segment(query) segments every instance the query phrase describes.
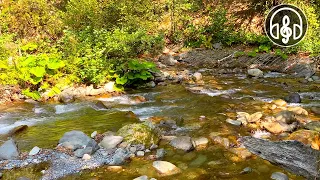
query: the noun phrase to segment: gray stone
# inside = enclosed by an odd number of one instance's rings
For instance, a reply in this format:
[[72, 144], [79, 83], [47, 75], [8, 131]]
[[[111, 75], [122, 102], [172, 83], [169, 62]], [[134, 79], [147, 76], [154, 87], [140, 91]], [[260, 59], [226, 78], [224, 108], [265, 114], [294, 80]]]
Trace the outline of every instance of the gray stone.
[[263, 71], [262, 71], [259, 69], [250, 69], [247, 71], [250, 76], [257, 77], [263, 77]]
[[95, 152], [92, 147], [87, 147], [83, 149], [77, 149], [74, 153], [75, 156], [79, 158], [82, 158], [84, 155], [85, 154], [91, 155], [92, 154]]
[[100, 146], [101, 146], [108, 150], [108, 149], [112, 149], [114, 148], [123, 141], [123, 137], [119, 136], [115, 136], [111, 135], [109, 136], [105, 136], [101, 142], [100, 141]]
[[274, 172], [273, 174], [272, 172], [271, 179], [276, 180], [289, 180], [288, 176], [283, 173], [279, 172]]
[[174, 139], [170, 142], [170, 145], [178, 149], [180, 149], [185, 151], [189, 151], [193, 149], [194, 148], [193, 145], [191, 138], [187, 136], [180, 136], [182, 137], [178, 137]]
[[72, 131], [65, 133], [61, 139], [59, 140], [59, 144], [60, 144], [65, 147], [74, 150], [79, 149], [84, 147], [87, 146], [90, 141], [92, 141], [92, 139], [82, 132], [80, 131]]
[[137, 151], [137, 153], [136, 153], [138, 157], [142, 157], [146, 154], [145, 153], [144, 151]]
[[29, 156], [33, 156], [39, 153], [41, 150], [39, 147], [35, 146], [29, 153]]
[[320, 77], [318, 76], [312, 76], [312, 78], [315, 82], [316, 81], [320, 80]]
[[0, 160], [10, 160], [18, 158], [19, 154], [17, 147], [15, 143], [12, 139], [10, 139], [0, 146]]
[[246, 174], [252, 172], [252, 168], [248, 167], [244, 168], [240, 173], [242, 174]]
[[165, 149], [161, 148], [162, 149], [157, 149], [156, 153], [156, 157], [157, 159], [161, 159], [164, 158], [164, 157], [166, 153]]
[[178, 61], [174, 59], [175, 58], [171, 55], [162, 55], [159, 57], [159, 61], [166, 65], [171, 66], [173, 66], [178, 63]]
[[222, 49], [222, 43], [218, 42], [220, 43], [216, 43], [211, 46], [215, 49], [219, 49], [218, 50]]
[[109, 163], [108, 165], [120, 165], [124, 163], [126, 159], [130, 157], [131, 153], [128, 151], [124, 149], [120, 148], [118, 148], [115, 152], [113, 156], [113, 158]]
[[301, 103], [301, 98], [299, 94], [297, 93], [290, 93], [286, 98], [285, 96], [284, 100], [289, 103]]

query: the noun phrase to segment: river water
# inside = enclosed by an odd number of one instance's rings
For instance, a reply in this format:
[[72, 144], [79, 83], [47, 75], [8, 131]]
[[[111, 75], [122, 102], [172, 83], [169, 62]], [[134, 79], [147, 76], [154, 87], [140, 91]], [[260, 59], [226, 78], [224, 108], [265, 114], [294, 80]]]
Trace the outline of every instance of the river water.
[[[262, 106], [273, 100], [285, 97], [288, 92], [299, 92], [303, 99], [302, 104], [290, 104], [290, 106], [301, 106], [308, 110], [312, 107], [320, 106], [320, 99], [319, 84], [298, 84], [297, 79], [288, 77], [282, 74], [274, 73], [269, 73], [262, 79], [250, 79], [243, 75], [224, 75], [217, 78], [210, 75], [204, 76], [205, 84], [201, 90], [194, 92], [188, 90], [192, 85], [186, 85], [176, 84], [141, 90], [131, 90], [125, 95], [119, 97], [105, 98], [101, 100], [108, 101], [113, 108], [107, 109], [99, 109], [96, 105], [98, 98], [74, 102], [70, 104], [58, 104], [54, 103], [40, 104], [35, 104], [20, 103], [0, 108], [0, 134], [6, 134], [13, 128], [20, 125], [28, 125], [28, 129], [15, 136], [19, 149], [23, 151], [30, 151], [35, 145], [44, 148], [54, 148], [65, 132], [73, 130], [79, 130], [89, 135], [94, 131], [101, 133], [108, 131], [115, 131], [127, 124], [143, 121], [152, 117], [175, 120], [181, 128], [184, 134], [194, 137], [208, 137], [211, 132], [219, 132], [223, 136], [232, 139], [250, 134], [248, 129], [225, 123], [227, 113], [233, 113], [241, 111], [252, 113], [263, 111]], [[207, 148], [186, 153], [176, 150], [164, 143], [159, 144], [168, 151], [164, 160], [171, 162], [182, 169], [182, 173], [168, 177], [159, 177], [152, 167], [152, 161], [141, 158], [136, 158], [124, 165], [124, 169], [120, 172], [110, 172], [104, 167], [91, 171], [85, 171], [80, 174], [69, 176], [62, 179], [131, 179], [143, 175], [160, 179], [269, 179], [272, 173], [278, 171], [286, 173], [291, 179], [303, 179], [267, 162], [257, 157], [244, 160], [239, 159], [223, 147], [210, 142]], [[26, 170], [15, 170], [11, 171], [12, 178], [24, 175], [33, 178], [40, 177], [41, 168], [33, 168]], [[143, 103], [135, 103], [131, 98], [135, 96], [143, 96], [148, 100]], [[240, 173], [245, 167], [249, 167], [253, 170], [248, 173]], [[127, 116], [129, 111], [134, 113], [137, 117]], [[198, 120], [201, 115], [207, 117], [202, 121]], [[310, 117], [316, 119], [319, 117]]]

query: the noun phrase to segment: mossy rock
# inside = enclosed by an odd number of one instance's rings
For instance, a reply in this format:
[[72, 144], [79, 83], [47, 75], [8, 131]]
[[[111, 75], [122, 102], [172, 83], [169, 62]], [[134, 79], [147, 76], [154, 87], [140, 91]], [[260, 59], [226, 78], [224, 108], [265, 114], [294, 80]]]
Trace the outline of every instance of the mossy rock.
[[143, 144], [148, 147], [149, 147], [153, 144], [158, 144], [160, 137], [158, 133], [156, 132], [150, 127], [144, 124], [140, 124], [136, 123], [134, 124], [130, 124], [125, 126], [118, 130], [117, 134], [120, 136], [124, 137], [124, 141], [127, 142], [134, 144]]

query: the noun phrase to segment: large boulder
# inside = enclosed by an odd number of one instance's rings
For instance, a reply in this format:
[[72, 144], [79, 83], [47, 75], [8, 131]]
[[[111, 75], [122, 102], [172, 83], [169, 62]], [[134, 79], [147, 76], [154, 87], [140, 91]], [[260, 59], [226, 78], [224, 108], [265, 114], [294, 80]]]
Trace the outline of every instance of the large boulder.
[[12, 139], [11, 139], [7, 141], [0, 146], [0, 160], [10, 160], [18, 158], [19, 154], [18, 149], [15, 143]]
[[160, 137], [158, 133], [156, 132], [150, 127], [144, 124], [134, 123], [136, 124], [130, 124], [125, 126], [118, 130], [117, 134], [123, 137], [125, 142], [131, 143], [134, 144], [142, 144], [148, 147], [149, 147], [153, 144], [158, 144]]
[[59, 144], [64, 147], [70, 149], [74, 151], [78, 149], [85, 149], [86, 153], [90, 152], [90, 154], [94, 153], [99, 147], [97, 143], [87, 135], [80, 131], [69, 131], [71, 132], [66, 132], [63, 136], [59, 141]]
[[177, 137], [173, 139], [170, 143], [170, 145], [177, 149], [180, 149], [185, 151], [189, 151], [193, 149], [194, 148], [191, 137], [185, 136], [180, 136], [182, 137]]

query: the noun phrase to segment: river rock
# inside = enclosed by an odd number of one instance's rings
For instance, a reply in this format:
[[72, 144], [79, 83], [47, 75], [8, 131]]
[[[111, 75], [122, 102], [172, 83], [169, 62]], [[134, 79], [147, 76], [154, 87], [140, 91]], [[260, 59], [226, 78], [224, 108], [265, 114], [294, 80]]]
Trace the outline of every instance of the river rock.
[[145, 153], [144, 151], [137, 151], [137, 153], [136, 153], [138, 157], [142, 157], [146, 154]]
[[250, 69], [247, 71], [250, 76], [257, 77], [263, 77], [263, 71], [262, 71], [259, 69]]
[[73, 88], [68, 88], [64, 90], [59, 94], [58, 98], [60, 102], [65, 103], [70, 103], [75, 101], [74, 90]]
[[297, 107], [299, 106], [295, 107], [288, 107], [287, 110], [292, 112], [298, 115], [301, 115], [308, 116], [308, 111], [304, 109], [301, 107]]
[[194, 147], [204, 147], [208, 145], [209, 141], [208, 139], [204, 137], [199, 137], [201, 138], [197, 138], [193, 139], [194, 145]]
[[11, 139], [7, 141], [0, 146], [0, 160], [10, 160], [18, 158], [19, 154], [18, 149], [15, 143], [12, 139]]
[[81, 131], [71, 131], [66, 133], [65, 133], [61, 139], [59, 140], [59, 144], [64, 147], [65, 147], [74, 151], [74, 150], [81, 149], [87, 147], [92, 147], [92, 151], [94, 152], [99, 148], [96, 142]]
[[279, 134], [283, 132], [290, 132], [296, 128], [297, 127], [297, 123], [295, 122], [289, 125], [283, 122], [279, 122], [275, 121], [276, 122], [262, 122], [261, 125], [263, 127], [270, 132], [275, 134]]
[[319, 115], [320, 115], [320, 107], [312, 107], [311, 110], [314, 114]]
[[100, 141], [100, 146], [101, 146], [106, 149], [109, 150], [107, 149], [112, 149], [116, 147], [118, 145], [123, 141], [123, 137], [121, 136], [115, 136], [111, 135], [109, 136], [105, 136], [101, 142]]
[[185, 151], [189, 151], [193, 149], [194, 148], [193, 145], [191, 137], [185, 136], [180, 136], [182, 137], [178, 137], [174, 139], [170, 142], [170, 145], [174, 147], [175, 148], [180, 149]]
[[228, 118], [226, 121], [227, 123], [237, 126], [239, 126], [243, 123], [241, 121], [237, 120], [233, 120]]
[[88, 154], [84, 154], [82, 158], [84, 160], [90, 160], [91, 158], [92, 157]]
[[316, 131], [310, 130], [302, 130], [304, 129], [300, 130], [294, 132], [289, 135], [290, 136], [285, 139], [290, 140], [295, 140], [301, 142], [306, 145], [312, 145], [312, 143], [316, 138], [320, 137], [320, 133]]
[[271, 179], [276, 180], [289, 180], [288, 176], [283, 173], [279, 172], [274, 172], [273, 174], [272, 172]]
[[243, 159], [246, 159], [252, 156], [252, 153], [245, 148], [240, 147], [238, 148], [230, 148], [229, 151], [235, 154], [239, 157]]
[[295, 114], [295, 113], [291, 111], [282, 111], [280, 112], [277, 114], [276, 113], [275, 119], [276, 121], [281, 122], [288, 124], [290, 124], [298, 120], [296, 119]]
[[148, 176], [144, 175], [139, 177], [138, 177], [132, 180], [148, 180]]
[[117, 134], [123, 137], [125, 142], [128, 142], [134, 144], [142, 144], [148, 147], [149, 147], [153, 144], [158, 144], [158, 143], [160, 139], [160, 135], [157, 133], [150, 127], [144, 124], [141, 124], [137, 123], [135, 124], [130, 124], [125, 126], [118, 130]]
[[276, 99], [278, 100], [273, 100], [272, 103], [279, 107], [283, 107], [287, 106], [287, 102], [281, 99]]
[[250, 115], [248, 119], [246, 120], [251, 123], [256, 122], [258, 122], [261, 118], [263, 116], [262, 112], [257, 112], [255, 113]]
[[27, 125], [20, 125], [16, 127], [15, 127], [11, 130], [9, 131], [8, 135], [9, 137], [12, 136], [16, 135], [21, 132], [26, 130], [28, 127]]
[[164, 158], [164, 157], [166, 153], [165, 149], [161, 148], [162, 149], [157, 149], [156, 153], [156, 157], [157, 159], [161, 159]]
[[169, 162], [165, 161], [154, 161], [153, 163], [153, 167], [159, 172], [161, 176], [168, 176], [180, 173], [181, 171], [180, 169], [173, 164]]
[[297, 93], [291, 93], [286, 97], [284, 98], [286, 102], [291, 103], [301, 103], [301, 98], [299, 94]]
[[120, 165], [124, 163], [126, 159], [127, 159], [131, 156], [131, 152], [130, 152], [127, 150], [120, 148], [118, 148], [115, 152], [113, 156], [112, 161], [108, 164], [111, 165]]
[[202, 74], [199, 72], [195, 72], [197, 73], [194, 73], [192, 77], [195, 82], [201, 81], [202, 79]]
[[108, 82], [108, 83], [104, 85], [104, 90], [107, 92], [115, 92], [116, 91], [115, 88], [115, 82], [113, 81], [112, 81]]
[[230, 142], [228, 138], [224, 138], [213, 134], [212, 132], [210, 135], [210, 137], [214, 143], [219, 144], [226, 148], [229, 148], [230, 146]]
[[166, 55], [164, 55], [166, 54], [162, 55], [159, 57], [159, 61], [165, 65], [172, 66], [173, 66], [178, 63], [178, 61], [174, 59], [175, 58], [171, 55], [170, 54]]
[[314, 121], [310, 122], [305, 125], [305, 129], [311, 130], [315, 131], [320, 132], [320, 121]]
[[29, 153], [29, 156], [33, 156], [39, 153], [41, 150], [39, 147], [35, 146]]

